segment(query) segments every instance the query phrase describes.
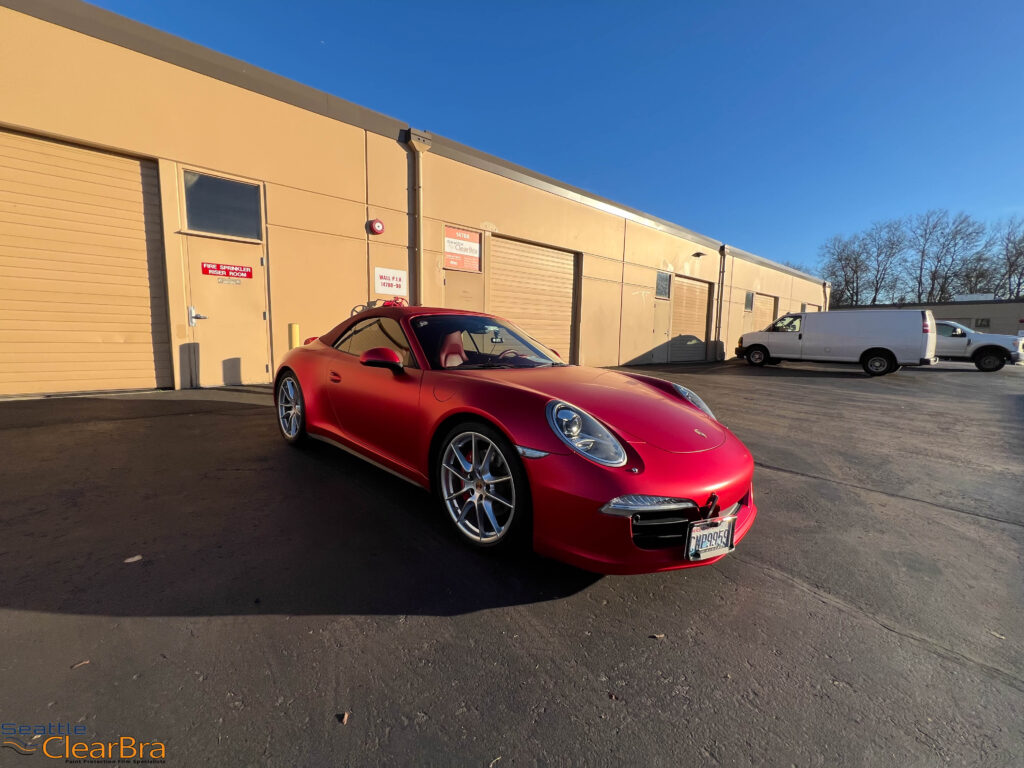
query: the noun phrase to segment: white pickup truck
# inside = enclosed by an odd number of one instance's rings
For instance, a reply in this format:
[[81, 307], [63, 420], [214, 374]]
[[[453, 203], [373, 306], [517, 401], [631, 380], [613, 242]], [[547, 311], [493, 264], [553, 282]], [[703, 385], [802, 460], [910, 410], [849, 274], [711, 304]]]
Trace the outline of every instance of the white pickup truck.
[[973, 362], [978, 369], [985, 372], [999, 371], [1007, 363], [1018, 364], [1024, 361], [1024, 338], [1007, 335], [980, 333], [958, 323], [946, 320], [937, 320], [937, 335], [936, 354], [940, 359]]

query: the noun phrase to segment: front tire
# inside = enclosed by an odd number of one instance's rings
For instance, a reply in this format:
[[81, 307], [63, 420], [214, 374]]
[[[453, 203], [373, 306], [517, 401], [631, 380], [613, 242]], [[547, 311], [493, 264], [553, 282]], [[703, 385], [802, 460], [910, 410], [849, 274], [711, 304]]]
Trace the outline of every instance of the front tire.
[[442, 508], [463, 541], [477, 548], [510, 547], [524, 544], [529, 541], [532, 529], [530, 496], [526, 476], [514, 448], [498, 430], [485, 423], [473, 421], [456, 425], [443, 439], [435, 466], [434, 485]]
[[978, 370], [985, 372], [993, 372], [998, 371], [1004, 367], [1006, 361], [1004, 355], [994, 350], [988, 349], [980, 351], [976, 354], [973, 361]]
[[746, 359], [749, 364], [757, 367], [761, 367], [768, 363], [769, 359], [768, 349], [760, 345], [756, 345], [749, 348], [746, 353]]
[[861, 359], [861, 363], [864, 370], [869, 376], [882, 376], [894, 372], [897, 368], [898, 364], [894, 356], [888, 350], [880, 349], [874, 349], [866, 351]]
[[278, 381], [275, 393], [275, 402], [278, 418], [278, 426], [285, 441], [291, 445], [296, 446], [304, 442], [307, 436], [306, 427], [304, 397], [296, 374], [289, 370], [284, 373]]

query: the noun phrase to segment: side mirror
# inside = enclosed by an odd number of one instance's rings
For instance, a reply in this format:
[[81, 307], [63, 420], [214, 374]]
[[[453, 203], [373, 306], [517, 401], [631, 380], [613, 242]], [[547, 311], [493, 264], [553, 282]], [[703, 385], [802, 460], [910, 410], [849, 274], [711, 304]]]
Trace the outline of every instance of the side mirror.
[[362, 353], [360, 357], [360, 364], [370, 367], [390, 368], [395, 374], [400, 373], [403, 369], [403, 365], [399, 356], [394, 350], [389, 348], [380, 347], [370, 349]]

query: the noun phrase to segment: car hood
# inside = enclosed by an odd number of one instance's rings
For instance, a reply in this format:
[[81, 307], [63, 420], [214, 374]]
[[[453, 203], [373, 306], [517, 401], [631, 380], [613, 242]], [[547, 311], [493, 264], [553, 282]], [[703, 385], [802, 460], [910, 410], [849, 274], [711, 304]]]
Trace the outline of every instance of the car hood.
[[1010, 347], [1017, 347], [1021, 342], [1021, 337], [1017, 336], [1000, 334], [996, 334], [974, 333], [972, 340], [972, 346], [978, 346], [982, 343], [998, 343]]
[[690, 453], [709, 450], [722, 444], [729, 433], [720, 424], [684, 401], [643, 382], [614, 371], [578, 366], [557, 366], [531, 369], [492, 369], [465, 371], [458, 374], [491, 381], [530, 390], [548, 399], [560, 400], [579, 407], [610, 427], [628, 442], [646, 442], [667, 452]]

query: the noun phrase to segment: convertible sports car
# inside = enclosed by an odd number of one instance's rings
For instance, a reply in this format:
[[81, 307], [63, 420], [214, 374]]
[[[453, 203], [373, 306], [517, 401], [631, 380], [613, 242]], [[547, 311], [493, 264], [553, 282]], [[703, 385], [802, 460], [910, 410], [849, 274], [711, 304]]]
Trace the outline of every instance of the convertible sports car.
[[530, 544], [541, 554], [601, 573], [641, 573], [710, 564], [730, 552], [749, 530], [756, 515], [752, 486], [753, 459], [743, 444], [717, 420], [697, 394], [677, 384], [638, 374], [566, 365], [559, 356], [507, 321], [483, 313], [385, 304], [361, 312], [285, 355], [274, 380], [276, 413], [282, 436], [293, 445], [311, 437], [330, 442], [434, 493], [463, 540], [478, 547]]

